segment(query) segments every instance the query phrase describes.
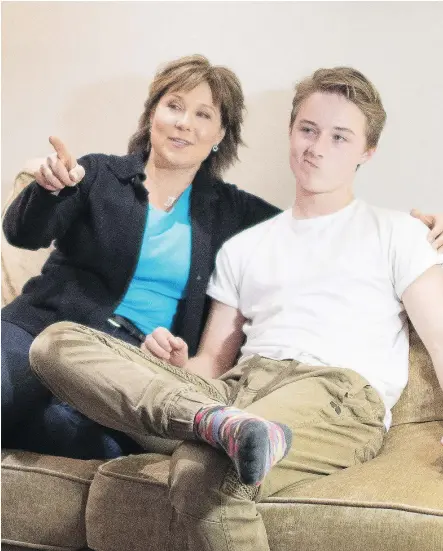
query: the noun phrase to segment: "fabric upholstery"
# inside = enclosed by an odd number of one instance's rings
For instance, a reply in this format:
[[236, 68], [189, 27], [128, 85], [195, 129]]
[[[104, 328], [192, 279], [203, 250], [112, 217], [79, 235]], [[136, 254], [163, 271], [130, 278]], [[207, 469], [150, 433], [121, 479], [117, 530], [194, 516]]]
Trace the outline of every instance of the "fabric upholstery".
[[90, 483], [101, 461], [85, 461], [41, 455], [28, 452], [9, 450], [2, 452], [2, 543], [27, 547], [35, 546], [39, 549], [44, 549], [46, 545], [55, 550], [80, 549], [86, 546], [85, 512]]
[[408, 383], [399, 400], [394, 407], [392, 411], [392, 426], [408, 423], [418, 423], [435, 420], [443, 420], [443, 391], [439, 384], [429, 355], [418, 335], [411, 326], [410, 339], [409, 372]]
[[[267, 499], [258, 506], [266, 525], [272, 551], [317, 551], [384, 551], [388, 549], [434, 551], [443, 548], [443, 461], [439, 441], [443, 431], [443, 422], [396, 426], [388, 434], [384, 448], [378, 458], [311, 483], [305, 484]], [[176, 526], [172, 510], [169, 505], [167, 485], [169, 462], [168, 456], [149, 454], [116, 459], [100, 466], [91, 486], [86, 518], [89, 545], [98, 551], [118, 551], [124, 547], [133, 551], [153, 551], [163, 549], [182, 550], [181, 529]], [[170, 536], [172, 548], [166, 547]]]
[[[2, 271], [1, 286], [1, 293], [2, 307], [8, 304], [20, 294], [21, 290], [28, 279], [39, 274], [43, 265], [53, 248], [52, 244], [49, 248], [33, 251], [21, 249], [14, 247], [8, 243], [2, 230], [1, 235], [1, 267]], [[2, 216], [10, 204], [25, 187], [34, 180], [32, 172], [38, 169], [43, 159], [33, 159], [28, 162], [25, 169], [18, 174], [15, 180], [14, 185], [3, 209]]]

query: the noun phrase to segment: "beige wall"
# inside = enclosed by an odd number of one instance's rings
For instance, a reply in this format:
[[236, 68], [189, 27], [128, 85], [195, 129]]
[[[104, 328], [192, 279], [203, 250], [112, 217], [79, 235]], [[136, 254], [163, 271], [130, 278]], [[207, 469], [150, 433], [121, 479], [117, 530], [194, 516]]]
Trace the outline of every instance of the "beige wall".
[[388, 123], [376, 157], [358, 173], [357, 193], [376, 204], [407, 210], [413, 206], [432, 211], [443, 210], [443, 60], [443, 4], [415, 2], [280, 2], [96, 2], [8, 2], [2, 4], [2, 201], [15, 174], [28, 158], [48, 154], [51, 150], [46, 138], [51, 134], [59, 135], [78, 156], [89, 152], [124, 153], [128, 138], [135, 129], [152, 75], [160, 63], [189, 53], [202, 53], [215, 63], [224, 64], [236, 71], [244, 86], [249, 111], [245, 126], [245, 138], [250, 148], [240, 150], [241, 162], [227, 174], [227, 180], [261, 195], [282, 207], [289, 205], [293, 197], [293, 182], [287, 161], [287, 124], [294, 82], [321, 66], [352, 65], [364, 72], [380, 89], [388, 114]]

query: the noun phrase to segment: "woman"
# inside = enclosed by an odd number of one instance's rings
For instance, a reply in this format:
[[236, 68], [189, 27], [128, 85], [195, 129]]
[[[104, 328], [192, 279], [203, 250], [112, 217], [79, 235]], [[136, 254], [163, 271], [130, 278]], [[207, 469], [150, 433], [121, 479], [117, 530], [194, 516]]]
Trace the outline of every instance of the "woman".
[[174, 61], [158, 72], [152, 84], [137, 131], [130, 141], [128, 156], [86, 155], [77, 162], [56, 137], [50, 140], [56, 151], [35, 175], [36, 181], [23, 191], [10, 207], [5, 217], [4, 228], [8, 241], [16, 246], [31, 249], [46, 247], [56, 238], [57, 246], [38, 277], [31, 279], [24, 287], [22, 295], [2, 310], [2, 379], [3, 445], [80, 458], [114, 457], [135, 449], [127, 437], [93, 423], [66, 405], [58, 403], [30, 372], [28, 358], [29, 348], [34, 338], [46, 327], [58, 321], [73, 321], [104, 331], [138, 347], [155, 327], [161, 326], [182, 337], [194, 356], [207, 315], [206, 287], [218, 248], [232, 235], [278, 213], [279, 209], [221, 180], [221, 173], [236, 160], [243, 120], [244, 100], [240, 82], [229, 69], [211, 66], [203, 56], [190, 56]]
[[50, 138], [58, 156], [51, 156], [35, 176], [36, 180], [21, 193], [8, 209], [4, 222], [5, 235], [12, 245], [29, 249], [47, 247], [56, 238], [57, 247], [42, 269], [42, 274], [27, 282], [21, 295], [2, 310], [2, 379], [3, 445], [78, 457], [113, 457], [121, 454], [128, 442], [87, 420], [63, 404], [55, 403], [50, 394], [30, 373], [28, 359], [29, 348], [35, 336], [52, 323], [63, 320], [75, 321], [104, 331], [132, 344], [140, 345], [146, 335], [159, 325], [170, 328], [187, 342], [195, 353], [206, 316], [207, 302], [204, 294], [217, 250], [232, 235], [279, 212], [276, 207], [221, 180], [221, 173], [236, 160], [243, 120], [244, 100], [240, 82], [229, 69], [212, 66], [203, 56], [190, 56], [173, 61], [158, 72], [152, 84], [138, 128], [129, 144], [129, 154], [121, 157], [98, 154], [84, 156], [76, 163], [59, 139]]

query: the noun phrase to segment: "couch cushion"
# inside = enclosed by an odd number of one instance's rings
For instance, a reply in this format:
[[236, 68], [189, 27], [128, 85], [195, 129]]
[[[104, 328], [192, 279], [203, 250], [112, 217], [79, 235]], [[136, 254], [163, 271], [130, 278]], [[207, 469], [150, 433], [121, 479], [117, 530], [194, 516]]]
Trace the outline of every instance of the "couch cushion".
[[[1, 262], [2, 274], [1, 278], [2, 306], [9, 304], [12, 300], [18, 296], [27, 280], [34, 276], [40, 274], [42, 266], [53, 249], [52, 245], [48, 248], [35, 251], [31, 251], [14, 247], [8, 243], [2, 230], [1, 235]], [[10, 204], [25, 187], [34, 180], [32, 172], [38, 168], [44, 159], [33, 159], [28, 162], [25, 169], [18, 174], [15, 179], [14, 185], [3, 209], [2, 217]]]
[[420, 338], [414, 328], [410, 324], [410, 343], [408, 383], [399, 400], [392, 410], [392, 426], [414, 422], [423, 422], [437, 420], [443, 420], [443, 391], [440, 386], [430, 357]]
[[[404, 425], [391, 429], [381, 454], [372, 461], [287, 491], [281, 495], [269, 498], [258, 506], [267, 528], [272, 551], [360, 551], [383, 551], [390, 549], [432, 551], [443, 548], [443, 483], [441, 477], [443, 462], [439, 441], [443, 433], [443, 423], [435, 422], [426, 424]], [[157, 454], [148, 454], [116, 459], [101, 466], [92, 484], [86, 514], [88, 545], [98, 551], [120, 551], [125, 548], [134, 551], [157, 551], [163, 549], [178, 551], [183, 549], [183, 535], [179, 529], [168, 501], [167, 483], [169, 466], [169, 457]]]
[[2, 543], [7, 544], [40, 549], [63, 550], [76, 550], [86, 548], [85, 512], [90, 483], [101, 462], [96, 460], [86, 461], [49, 456], [14, 450], [3, 450], [2, 458]]

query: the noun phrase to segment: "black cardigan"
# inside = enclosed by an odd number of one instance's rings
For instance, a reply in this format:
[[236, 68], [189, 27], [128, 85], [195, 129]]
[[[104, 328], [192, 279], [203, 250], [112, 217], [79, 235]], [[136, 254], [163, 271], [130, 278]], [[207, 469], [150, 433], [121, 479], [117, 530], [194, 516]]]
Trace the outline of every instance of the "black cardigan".
[[[83, 157], [78, 161], [86, 170], [85, 178], [78, 186], [64, 188], [58, 196], [53, 195], [34, 182], [25, 188], [9, 207], [3, 222], [3, 228], [8, 242], [15, 246], [33, 250], [49, 246], [54, 239], [56, 247], [42, 268], [42, 274], [32, 278], [25, 284], [22, 294], [2, 310], [2, 319], [18, 325], [35, 336], [49, 325], [58, 321], [73, 321], [101, 330], [106, 330], [106, 320], [113, 313], [125, 294], [136, 268], [145, 226], [148, 193], [143, 184], [146, 157], [142, 154], [122, 156], [91, 154]], [[209, 301], [206, 295], [206, 287], [214, 265], [216, 253], [224, 242], [236, 233], [280, 213], [278, 208], [255, 196], [208, 175], [206, 169], [200, 168], [193, 182], [191, 196], [192, 251], [187, 297], [180, 302], [174, 321], [173, 331], [187, 342], [191, 354], [195, 354], [207, 315]]]

